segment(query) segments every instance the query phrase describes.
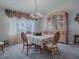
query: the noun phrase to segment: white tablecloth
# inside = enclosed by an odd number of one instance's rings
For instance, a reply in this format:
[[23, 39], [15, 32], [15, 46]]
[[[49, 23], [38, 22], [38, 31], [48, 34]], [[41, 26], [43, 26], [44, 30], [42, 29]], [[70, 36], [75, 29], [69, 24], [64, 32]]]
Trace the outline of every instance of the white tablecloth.
[[50, 39], [54, 38], [53, 37], [53, 35], [48, 35], [36, 36], [32, 34], [28, 34], [26, 35], [28, 39], [29, 44], [30, 43], [33, 43], [38, 45], [42, 47], [43, 49], [43, 44], [42, 46], [43, 41]]

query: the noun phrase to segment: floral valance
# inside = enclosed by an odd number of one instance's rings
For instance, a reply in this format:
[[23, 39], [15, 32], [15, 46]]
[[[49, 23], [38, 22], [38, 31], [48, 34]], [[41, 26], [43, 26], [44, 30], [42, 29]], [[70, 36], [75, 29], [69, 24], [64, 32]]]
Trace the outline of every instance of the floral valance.
[[20, 19], [21, 18], [23, 17], [27, 19], [32, 19], [32, 18], [30, 13], [26, 13], [15, 11], [7, 9], [5, 9], [5, 12], [8, 17], [13, 18], [11, 17], [16, 17]]

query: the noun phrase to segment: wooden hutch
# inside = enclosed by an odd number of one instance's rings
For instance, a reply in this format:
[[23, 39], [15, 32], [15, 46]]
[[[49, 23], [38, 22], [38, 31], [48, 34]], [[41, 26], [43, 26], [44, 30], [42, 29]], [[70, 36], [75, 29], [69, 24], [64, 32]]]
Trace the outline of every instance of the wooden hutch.
[[63, 11], [55, 11], [57, 12], [53, 12], [49, 14], [46, 16], [47, 22], [47, 31], [53, 34], [57, 31], [59, 31], [61, 35], [60, 34], [60, 38], [59, 42], [64, 43], [68, 43], [67, 34], [67, 20], [68, 16], [67, 12]]

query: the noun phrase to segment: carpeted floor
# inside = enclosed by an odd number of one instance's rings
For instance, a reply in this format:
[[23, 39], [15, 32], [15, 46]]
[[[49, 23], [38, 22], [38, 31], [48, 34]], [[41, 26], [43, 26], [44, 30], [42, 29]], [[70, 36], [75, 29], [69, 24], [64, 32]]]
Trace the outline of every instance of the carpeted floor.
[[[15, 44], [17, 45], [10, 46], [4, 49], [5, 51], [5, 52], [3, 55], [0, 51], [0, 59], [52, 59], [51, 53], [48, 54], [46, 51], [42, 51], [40, 54], [39, 49], [34, 49], [34, 48], [29, 50], [29, 55], [26, 55], [26, 51], [25, 49], [22, 53], [22, 44]], [[60, 53], [60, 55], [56, 55], [56, 59], [79, 59], [79, 47], [75, 46], [66, 45], [62, 44], [59, 43], [58, 46]]]

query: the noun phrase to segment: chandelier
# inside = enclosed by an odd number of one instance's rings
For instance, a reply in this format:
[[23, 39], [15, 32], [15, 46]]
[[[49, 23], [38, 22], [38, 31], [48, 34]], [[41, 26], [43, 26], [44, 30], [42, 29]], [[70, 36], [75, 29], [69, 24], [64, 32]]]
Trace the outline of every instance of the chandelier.
[[42, 18], [42, 16], [39, 12], [38, 14], [37, 7], [37, 0], [35, 0], [35, 14], [31, 14], [32, 18], [33, 19], [37, 21], [38, 20]]

